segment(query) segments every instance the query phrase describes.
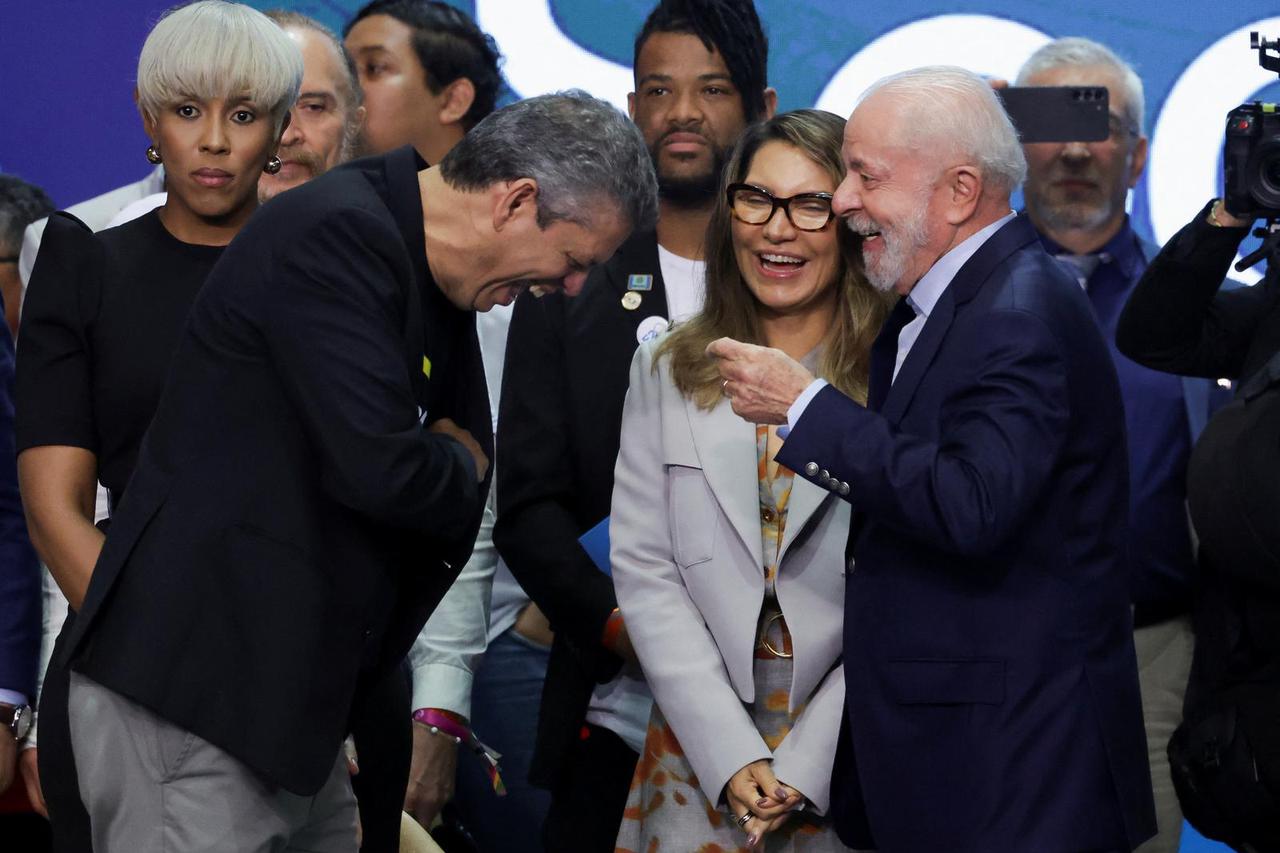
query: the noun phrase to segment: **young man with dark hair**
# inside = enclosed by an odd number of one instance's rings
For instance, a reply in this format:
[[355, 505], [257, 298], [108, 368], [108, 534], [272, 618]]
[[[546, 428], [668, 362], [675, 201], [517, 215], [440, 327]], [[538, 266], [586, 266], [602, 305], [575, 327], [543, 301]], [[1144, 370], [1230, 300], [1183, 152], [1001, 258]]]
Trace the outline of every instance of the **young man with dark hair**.
[[499, 421], [498, 512], [494, 538], [502, 557], [556, 631], [543, 691], [531, 777], [550, 789], [553, 797], [542, 834], [545, 848], [558, 851], [612, 851], [652, 702], [631, 649], [609, 577], [598, 570], [577, 540], [608, 514], [629, 365], [637, 343], [699, 310], [702, 298], [702, 243], [725, 159], [748, 122], [773, 114], [777, 93], [766, 87], [767, 43], [750, 0], [685, 0], [658, 4], [639, 33], [635, 51], [635, 91], [628, 96], [629, 112], [643, 134], [658, 173], [660, 209], [656, 230], [635, 233], [589, 280], [578, 298], [520, 299], [510, 328]]
[[368, 153], [382, 153], [409, 143], [429, 162], [438, 163], [466, 132], [494, 109], [503, 79], [498, 69], [501, 56], [492, 38], [480, 30], [469, 16], [448, 4], [434, 0], [374, 0], [359, 10], [344, 31], [345, 46], [354, 60], [367, 111], [363, 144]]

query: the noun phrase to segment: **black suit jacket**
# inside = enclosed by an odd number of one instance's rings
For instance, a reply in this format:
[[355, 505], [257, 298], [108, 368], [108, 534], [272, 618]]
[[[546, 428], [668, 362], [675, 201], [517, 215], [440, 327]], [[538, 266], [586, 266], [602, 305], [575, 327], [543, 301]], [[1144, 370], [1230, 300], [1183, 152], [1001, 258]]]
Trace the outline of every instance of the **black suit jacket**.
[[213, 743], [287, 790], [306, 795], [323, 786], [345, 733], [357, 685], [398, 662], [470, 553], [484, 499], [470, 457], [459, 442], [426, 432], [419, 422], [449, 415], [483, 441], [490, 421], [472, 315], [449, 306], [432, 282], [426, 266], [416, 155], [406, 149], [344, 167], [280, 197], [259, 211], [223, 254], [192, 309], [166, 386], [123, 501], [116, 512], [66, 653], [75, 669]]
[[[538, 299], [526, 294], [516, 303], [508, 338], [498, 430], [498, 511], [493, 540], [511, 571], [552, 624], [556, 634], [544, 688], [531, 779], [539, 785], [552, 786], [583, 720], [594, 685], [614, 678], [622, 661], [602, 646], [603, 627], [616, 603], [612, 580], [594, 566], [577, 538], [609, 514], [623, 407], [639, 324], [647, 317], [668, 315], [654, 232], [635, 233], [607, 263], [593, 271], [580, 295], [571, 299], [557, 293]], [[650, 291], [639, 291], [641, 304], [631, 311], [622, 306], [630, 275], [652, 275]]]

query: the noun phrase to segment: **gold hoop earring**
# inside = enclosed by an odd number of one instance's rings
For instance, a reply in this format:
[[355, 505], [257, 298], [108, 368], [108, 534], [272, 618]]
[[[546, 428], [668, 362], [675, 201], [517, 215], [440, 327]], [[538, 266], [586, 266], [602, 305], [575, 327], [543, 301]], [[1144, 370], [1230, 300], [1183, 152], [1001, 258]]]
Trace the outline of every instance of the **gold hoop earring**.
[[146, 159], [153, 165], [158, 165], [162, 163], [162, 157], [155, 145], [149, 145], [145, 152]]
[[268, 174], [274, 175], [280, 172], [282, 168], [282, 162], [278, 156], [272, 155], [263, 167], [263, 171]]

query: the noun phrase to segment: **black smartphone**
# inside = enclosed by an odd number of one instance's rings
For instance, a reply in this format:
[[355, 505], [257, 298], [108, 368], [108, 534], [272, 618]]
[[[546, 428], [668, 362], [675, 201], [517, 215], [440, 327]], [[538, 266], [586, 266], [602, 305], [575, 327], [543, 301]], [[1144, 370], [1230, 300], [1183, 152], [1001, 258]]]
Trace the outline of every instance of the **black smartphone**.
[[1050, 142], [1089, 142], [1106, 140], [1109, 135], [1109, 93], [1105, 86], [1041, 86], [1011, 87], [996, 91], [1023, 143]]

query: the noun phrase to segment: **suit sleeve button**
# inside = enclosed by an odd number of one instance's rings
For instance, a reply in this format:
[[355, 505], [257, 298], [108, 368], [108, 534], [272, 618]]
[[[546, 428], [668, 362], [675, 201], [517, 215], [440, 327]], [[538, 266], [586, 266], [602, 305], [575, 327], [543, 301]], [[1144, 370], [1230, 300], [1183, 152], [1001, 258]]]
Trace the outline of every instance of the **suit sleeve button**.
[[815, 462], [810, 462], [805, 465], [804, 472], [807, 477], [815, 477], [819, 471], [819, 465]]

